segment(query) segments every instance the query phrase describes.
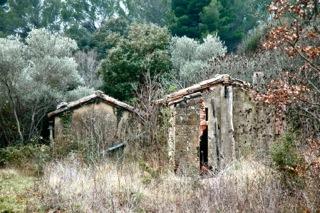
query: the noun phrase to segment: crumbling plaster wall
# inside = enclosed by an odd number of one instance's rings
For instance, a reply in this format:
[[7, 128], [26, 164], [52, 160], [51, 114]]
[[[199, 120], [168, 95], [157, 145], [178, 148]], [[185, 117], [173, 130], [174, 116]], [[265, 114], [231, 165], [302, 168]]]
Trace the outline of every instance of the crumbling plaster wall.
[[236, 147], [234, 136], [233, 109], [233, 87], [220, 84], [212, 87], [207, 91], [203, 94], [205, 102], [205, 105], [208, 109], [208, 165], [212, 167], [214, 170], [218, 170], [224, 167], [233, 160], [235, 159]]
[[[130, 117], [130, 112], [121, 108], [118, 108], [101, 101], [96, 102], [88, 103], [76, 109], [64, 112], [59, 115], [55, 117], [54, 124], [54, 130], [55, 142], [64, 141], [63, 138], [67, 135], [71, 135], [78, 140], [102, 140], [111, 145], [114, 143], [119, 143], [125, 141], [129, 131], [129, 126], [128, 121]], [[90, 137], [101, 137], [99, 138], [92, 138]]]
[[276, 128], [276, 124], [277, 120], [276, 111], [275, 107], [267, 104], [261, 103], [254, 101], [250, 90], [246, 90], [239, 87], [234, 87], [234, 112], [233, 121], [235, 125], [235, 132], [234, 136], [237, 143], [237, 150], [236, 152], [237, 158], [250, 155], [254, 157], [258, 157], [260, 160], [265, 159], [268, 155], [271, 145], [279, 135], [282, 132], [278, 132]]
[[199, 169], [199, 146], [201, 131], [199, 131], [200, 121], [201, 103], [208, 109], [208, 119], [207, 123], [208, 129], [208, 165], [215, 171], [222, 169], [229, 163], [234, 160], [243, 157], [252, 156], [261, 159], [266, 158], [270, 146], [277, 136], [275, 129], [276, 123], [275, 108], [264, 104], [255, 102], [253, 99], [251, 90], [237, 85], [230, 85], [218, 84], [202, 92], [202, 96], [197, 98], [183, 101], [171, 106], [172, 113], [171, 126], [169, 130], [169, 157], [178, 172], [183, 169], [188, 169], [193, 172]]
[[200, 112], [200, 101], [202, 101], [198, 98], [186, 102], [182, 102], [178, 103], [174, 109], [174, 124], [175, 132], [174, 139], [175, 143], [174, 147], [175, 151], [174, 162], [174, 166], [177, 173], [184, 173], [190, 174], [198, 171], [199, 165], [199, 149], [198, 151], [199, 143], [199, 134]]

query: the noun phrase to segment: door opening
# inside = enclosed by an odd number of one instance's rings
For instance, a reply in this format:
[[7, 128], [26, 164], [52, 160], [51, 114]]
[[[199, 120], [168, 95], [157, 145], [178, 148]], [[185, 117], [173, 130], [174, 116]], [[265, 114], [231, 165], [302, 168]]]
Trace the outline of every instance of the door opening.
[[208, 169], [208, 127], [206, 126], [200, 138], [200, 169]]

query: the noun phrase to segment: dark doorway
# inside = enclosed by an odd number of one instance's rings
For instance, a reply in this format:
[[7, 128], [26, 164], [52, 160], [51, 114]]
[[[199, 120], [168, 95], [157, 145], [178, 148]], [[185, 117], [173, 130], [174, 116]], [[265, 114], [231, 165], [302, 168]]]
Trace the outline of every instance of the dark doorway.
[[207, 169], [208, 165], [208, 128], [206, 127], [203, 131], [203, 133], [200, 138], [200, 168], [206, 167]]

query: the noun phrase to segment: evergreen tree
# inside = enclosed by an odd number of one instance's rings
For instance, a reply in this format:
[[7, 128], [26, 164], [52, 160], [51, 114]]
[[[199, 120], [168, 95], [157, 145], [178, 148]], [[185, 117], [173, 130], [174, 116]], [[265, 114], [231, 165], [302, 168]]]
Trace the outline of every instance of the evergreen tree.
[[20, 35], [23, 37], [26, 37], [28, 32], [34, 27], [41, 27], [40, 18], [40, 14], [41, 0], [1, 0], [0, 4], [1, 8], [0, 13], [0, 30], [4, 36], [18, 33]]
[[207, 6], [210, 2], [210, 0], [173, 0], [172, 3], [172, 8], [174, 15], [174, 22], [171, 26], [171, 30], [173, 35], [180, 36], [186, 36], [192, 38], [201, 38], [201, 33], [199, 25], [200, 21], [200, 14], [205, 6]]
[[164, 26], [167, 24], [171, 11], [171, 0], [124, 0], [127, 10], [127, 15], [128, 20], [133, 21], [149, 23], [153, 23], [158, 25], [160, 26]]
[[119, 36], [115, 42], [115, 46], [111, 48], [105, 60], [103, 60], [100, 71], [104, 80], [103, 88], [107, 94], [122, 100], [128, 100], [134, 96], [134, 88], [136, 88], [143, 82], [145, 73], [150, 73], [151, 77], [168, 72], [170, 70], [171, 66], [170, 58], [168, 48], [170, 40], [170, 35], [167, 29], [151, 24], [132, 24], [129, 28], [127, 36]]
[[100, 59], [102, 59], [106, 57], [108, 50], [115, 46], [116, 41], [121, 37], [123, 36], [127, 36], [129, 25], [129, 21], [122, 17], [118, 17], [120, 18], [112, 18], [103, 23], [101, 27], [93, 34], [92, 43], [92, 44], [97, 51], [99, 60]]
[[[198, 38], [196, 39], [204, 38], [207, 34], [218, 33], [218, 35], [225, 43], [229, 50], [234, 51], [237, 46], [247, 32], [255, 26], [260, 19], [264, 19], [266, 14], [267, 13], [263, 12], [271, 0], [203, 0], [199, 1], [193, 0], [173, 0], [172, 5], [172, 9], [174, 13], [173, 23], [171, 26], [171, 30], [174, 35], [183, 36], [187, 36], [191, 38]], [[258, 16], [258, 12], [263, 15]]]

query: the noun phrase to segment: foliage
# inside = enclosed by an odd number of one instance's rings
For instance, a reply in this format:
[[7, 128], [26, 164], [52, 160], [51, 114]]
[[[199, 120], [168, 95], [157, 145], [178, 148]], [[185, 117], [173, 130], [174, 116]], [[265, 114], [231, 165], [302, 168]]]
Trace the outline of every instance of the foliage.
[[99, 61], [98, 60], [98, 55], [96, 51], [92, 50], [93, 51], [85, 52], [81, 51], [77, 52], [74, 54], [74, 58], [78, 66], [77, 71], [78, 69], [79, 74], [83, 80], [83, 84], [87, 87], [92, 88], [99, 88], [102, 84], [100, 76], [98, 72]]
[[126, 0], [124, 2], [127, 8], [128, 13], [127, 16], [131, 21], [136, 21], [144, 23], [152, 23], [156, 24], [160, 26], [164, 26], [167, 24], [171, 11], [171, 0]]
[[143, 83], [143, 74], [150, 72], [151, 77], [170, 71], [170, 60], [167, 48], [169, 44], [170, 36], [168, 31], [166, 28], [162, 28], [152, 24], [134, 24], [131, 25], [127, 36], [123, 36], [118, 39], [115, 46], [109, 52], [105, 60], [102, 61], [101, 69], [100, 71], [103, 77], [104, 81], [103, 87], [106, 93], [122, 100], [128, 100], [133, 94], [134, 88], [138, 87], [140, 83]]
[[208, 61], [213, 60], [217, 58], [222, 57], [226, 54], [226, 48], [217, 36], [208, 35], [203, 41], [203, 43], [199, 43], [199, 42], [191, 38], [185, 37], [174, 37], [171, 42], [170, 46], [171, 58], [172, 64], [175, 69], [177, 73], [177, 80], [179, 84], [183, 87], [187, 86], [194, 82], [195, 77], [200, 74], [201, 70], [208, 66]]
[[36, 200], [35, 196], [31, 196], [27, 191], [32, 189], [37, 178], [22, 174], [16, 170], [10, 169], [1, 169], [0, 172], [0, 212], [24, 212], [28, 210], [29, 205], [34, 204], [33, 209], [35, 211], [39, 211], [40, 204], [37, 205], [35, 200]]
[[273, 144], [271, 151], [271, 154], [273, 162], [279, 167], [283, 168], [288, 167], [295, 168], [300, 164], [301, 160], [297, 151], [297, 148], [295, 144], [295, 139], [292, 133], [286, 133], [282, 138], [281, 140]]
[[93, 35], [93, 44], [97, 51], [98, 57], [98, 59], [102, 59], [106, 57], [110, 49], [114, 47], [121, 36], [127, 36], [128, 34], [128, 29], [130, 24], [128, 20], [122, 17], [117, 17], [119, 18], [111, 18], [106, 21], [102, 23], [102, 25]]
[[0, 148], [0, 165], [10, 167], [14, 167], [25, 171], [32, 175], [37, 174], [37, 175], [42, 174], [44, 165], [50, 160], [51, 160], [50, 147], [45, 145], [33, 144], [29, 144], [25, 145], [11, 146], [4, 148]]
[[163, 25], [166, 23], [167, 16], [170, 10], [170, 1], [164, 0], [155, 1], [145, 0], [134, 1], [128, 0], [123, 1], [117, 0], [88, 0], [84, 1], [62, 0], [48, 0], [44, 1], [38, 0], [4, 0], [0, 2], [0, 35], [6, 36], [18, 33], [24, 39], [33, 28], [46, 28], [56, 32], [63, 32], [72, 39], [76, 40], [78, 45], [81, 50], [90, 50], [94, 48], [101, 48], [95, 45], [94, 33], [102, 26], [102, 23], [116, 16], [121, 17], [131, 22], [135, 21], [144, 22], [150, 22]]
[[55, 143], [53, 147], [52, 152], [53, 159], [63, 159], [70, 156], [71, 155], [78, 155], [82, 157], [85, 152], [85, 146], [81, 146], [83, 145], [87, 145], [74, 140], [74, 139], [70, 133], [63, 133], [65, 134], [63, 138], [59, 138], [59, 140], [55, 139]]
[[95, 90], [93, 88], [89, 88], [85, 86], [80, 86], [75, 89], [67, 92], [65, 95], [65, 96], [64, 100], [68, 102], [75, 101], [86, 96], [91, 95], [93, 94]]
[[126, 157], [139, 162], [139, 165], [147, 171], [153, 176], [165, 168], [167, 161], [167, 138], [170, 114], [166, 108], [160, 106], [160, 105], [155, 102], [164, 96], [164, 90], [161, 83], [161, 76], [155, 76], [153, 79], [148, 72], [144, 77], [144, 83], [136, 92], [135, 96], [137, 97], [134, 101], [135, 108], [139, 109], [139, 114], [136, 115], [131, 122], [135, 126], [139, 126], [139, 129], [134, 129], [129, 137], [129, 142], [127, 148]]
[[175, 15], [171, 29], [173, 34], [179, 36], [186, 36], [199, 39], [205, 37], [207, 34], [218, 33], [219, 37], [225, 42], [228, 49], [232, 51], [235, 50], [237, 45], [249, 30], [255, 26], [259, 20], [264, 20], [266, 16], [264, 10], [269, 1], [270, 0], [231, 0], [225, 1], [219, 0], [187, 1], [181, 1], [177, 0], [172, 2], [172, 9]]
[[310, 0], [304, 1], [298, 1], [273, 1], [269, 8], [270, 13], [273, 15], [273, 19], [279, 23], [273, 27], [268, 34], [263, 46], [267, 49], [279, 49], [288, 55], [292, 60], [292, 64], [296, 65], [290, 74], [294, 77], [294, 81], [289, 82], [292, 84], [300, 85], [308, 87], [308, 97], [301, 101], [296, 103], [291, 109], [297, 114], [298, 114], [304, 118], [298, 120], [300, 128], [309, 127], [303, 131], [303, 134], [315, 136], [320, 129], [320, 121], [319, 114], [320, 110], [319, 89], [320, 57], [319, 40], [320, 36], [318, 27], [319, 25], [319, 2]]
[[210, 0], [172, 0], [172, 8], [174, 15], [175, 15], [173, 24], [171, 27], [172, 34], [176, 36], [186, 36], [192, 38], [201, 38], [201, 32], [199, 28], [200, 18], [200, 14], [204, 6], [208, 5], [210, 1]]
[[231, 50], [235, 50], [236, 47], [243, 38], [248, 31], [257, 25], [257, 21], [260, 19], [264, 20], [263, 9], [260, 8], [266, 7], [268, 1], [252, 0], [245, 0], [247, 1], [239, 0], [234, 0], [230, 1], [221, 1], [222, 8], [220, 14], [221, 14], [218, 21], [219, 25], [218, 29], [210, 29], [209, 27], [209, 31], [216, 30], [221, 39], [225, 41], [227, 46]]
[[[21, 42], [18, 37], [0, 39], [1, 52], [0, 61], [0, 68], [1, 72], [0, 81], [0, 87], [3, 92], [2, 97], [4, 105], [1, 105], [1, 129], [5, 130], [6, 122], [14, 123], [14, 126], [8, 127], [15, 133], [5, 132], [6, 141], [15, 141], [15, 136], [19, 136], [21, 142], [28, 140], [38, 133], [47, 112], [56, 104], [63, 99], [66, 92], [75, 88], [83, 81], [77, 70], [77, 64], [72, 57], [72, 53], [77, 47], [75, 41], [57, 34], [53, 34], [44, 29], [32, 30], [26, 39], [26, 43]], [[11, 110], [6, 112], [7, 108]]]
[[[77, 64], [72, 57], [72, 53], [78, 48], [74, 40], [62, 36], [58, 34], [52, 34], [43, 29], [31, 31], [26, 40], [26, 51], [25, 55], [29, 61], [29, 67], [25, 74], [25, 79], [33, 79], [38, 91], [41, 93], [41, 89], [50, 91], [56, 97], [60, 95], [59, 92], [68, 90], [74, 88], [78, 84], [82, 82], [82, 80], [77, 71]], [[46, 86], [42, 88], [44, 84]]]
[[252, 54], [259, 51], [261, 49], [263, 40], [267, 32], [268, 26], [264, 23], [260, 23], [260, 24], [251, 30], [249, 30], [247, 34], [246, 34], [237, 48], [237, 53], [240, 54]]
[[164, 25], [166, 21], [166, 17], [169, 10], [169, 1], [165, 0], [159, 0], [155, 1], [147, 0], [126, 0], [122, 1], [118, 0], [95, 0], [81, 1], [65, 0], [67, 1], [62, 1], [61, 14], [62, 23], [64, 24], [66, 34], [77, 41], [80, 49], [85, 50], [89, 50], [93, 48], [101, 49], [102, 46], [96, 44], [95, 31], [102, 29], [105, 22], [110, 23], [110, 20], [115, 19], [114, 17], [119, 20], [124, 20], [129, 23], [135, 22], [136, 21]]
[[90, 50], [92, 47], [92, 34], [100, 27], [102, 22], [107, 19], [111, 17], [121, 9], [119, 6], [119, 1], [109, 0], [99, 0], [77, 1], [67, 0], [62, 2], [61, 13], [60, 18], [64, 27], [65, 33], [71, 38], [76, 40], [78, 44], [80, 49], [85, 50]]
[[302, 85], [293, 85], [283, 80], [271, 80], [271, 81], [267, 86], [267, 91], [264, 93], [257, 94], [256, 99], [256, 100], [270, 104], [274, 105], [279, 108], [282, 109], [291, 104], [297, 101], [305, 99], [304, 93], [308, 91], [306, 87]]
[[274, 163], [281, 173], [282, 177], [282, 181], [288, 191], [293, 190], [299, 188], [304, 188], [303, 180], [303, 176], [305, 172], [305, 168], [302, 156], [299, 153], [295, 143], [295, 136], [291, 133], [286, 133], [281, 139], [273, 144], [271, 150], [271, 156]]
[[18, 33], [21, 37], [26, 37], [28, 32], [34, 27], [42, 27], [41, 23], [40, 12], [39, 8], [41, 7], [41, 0], [17, 0], [19, 1], [11, 0], [6, 0], [5, 6], [3, 8], [0, 8], [0, 30], [5, 36], [12, 35]]
[[[237, 78], [248, 82], [253, 84], [258, 91], [265, 91], [268, 84], [272, 79], [276, 79], [280, 74], [282, 70], [292, 70], [295, 66], [287, 56], [282, 54], [278, 51], [265, 51], [247, 55], [240, 55], [230, 54], [223, 58], [219, 58], [211, 60], [207, 63], [209, 64], [205, 69], [201, 70], [198, 74], [193, 80], [194, 83], [211, 78], [218, 74], [228, 74], [234, 78]], [[259, 83], [257, 85], [253, 80], [253, 76], [257, 73], [261, 73], [262, 75]]]

